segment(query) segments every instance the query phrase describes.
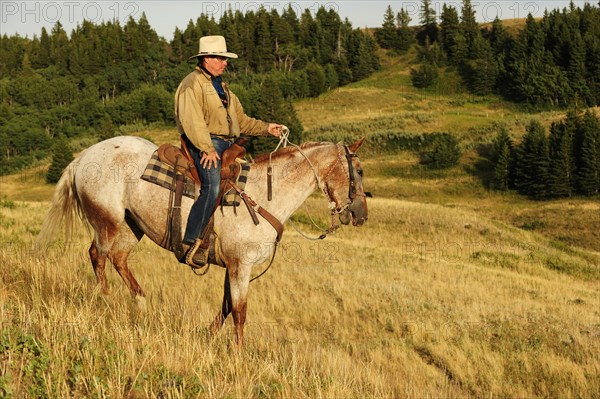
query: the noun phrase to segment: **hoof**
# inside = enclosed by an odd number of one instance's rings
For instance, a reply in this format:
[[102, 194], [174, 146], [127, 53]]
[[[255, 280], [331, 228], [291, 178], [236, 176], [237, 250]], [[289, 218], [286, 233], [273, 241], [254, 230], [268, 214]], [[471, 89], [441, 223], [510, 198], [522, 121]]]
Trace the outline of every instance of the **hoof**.
[[140, 311], [145, 312], [147, 311], [147, 305], [146, 298], [138, 295], [138, 296], [135, 297], [135, 301], [137, 306]]
[[99, 283], [94, 289], [94, 295], [99, 295], [106, 296], [110, 295], [110, 289], [106, 286], [100, 285]]

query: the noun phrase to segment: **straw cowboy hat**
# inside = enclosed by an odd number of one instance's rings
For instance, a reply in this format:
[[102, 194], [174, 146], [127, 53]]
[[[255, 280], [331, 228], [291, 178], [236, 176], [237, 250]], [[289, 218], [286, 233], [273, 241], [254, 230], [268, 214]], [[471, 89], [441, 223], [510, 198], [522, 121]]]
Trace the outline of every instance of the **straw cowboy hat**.
[[238, 58], [237, 54], [232, 53], [227, 51], [226, 41], [224, 37], [217, 35], [211, 36], [205, 36], [199, 39], [199, 53], [189, 58], [191, 59], [210, 55], [215, 56], [220, 56], [230, 58]]

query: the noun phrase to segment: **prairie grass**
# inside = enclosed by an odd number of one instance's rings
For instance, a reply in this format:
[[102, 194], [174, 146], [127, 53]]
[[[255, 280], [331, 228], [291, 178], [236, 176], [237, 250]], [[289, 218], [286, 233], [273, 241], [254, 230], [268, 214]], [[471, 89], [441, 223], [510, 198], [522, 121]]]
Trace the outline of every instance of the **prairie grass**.
[[[583, 250], [565, 251], [534, 231], [515, 228], [481, 216], [475, 211], [457, 207], [381, 198], [372, 200], [369, 224], [362, 228], [345, 227], [327, 241], [308, 242], [288, 226], [274, 269], [251, 286], [246, 349], [236, 352], [230, 324], [212, 341], [205, 331], [220, 304], [223, 270], [214, 270], [203, 279], [195, 278], [169, 254], [144, 239], [131, 258], [131, 268], [148, 295], [148, 311], [139, 310], [115, 271], [107, 273], [113, 291], [107, 297], [99, 294], [86, 253], [91, 234], [81, 227], [70, 241], [60, 239], [41, 252], [29, 250], [48, 204], [10, 201], [0, 211], [5, 223], [0, 236], [0, 318], [2, 325], [0, 352], [0, 393], [8, 397], [476, 397], [546, 396], [551, 397], [594, 397], [600, 388], [599, 363], [598, 253]], [[548, 257], [574, 268], [596, 270], [585, 278], [548, 266]], [[327, 214], [311, 211], [324, 208], [322, 198], [310, 198], [307, 208], [323, 223]], [[311, 233], [310, 225], [299, 222], [299, 228]]]

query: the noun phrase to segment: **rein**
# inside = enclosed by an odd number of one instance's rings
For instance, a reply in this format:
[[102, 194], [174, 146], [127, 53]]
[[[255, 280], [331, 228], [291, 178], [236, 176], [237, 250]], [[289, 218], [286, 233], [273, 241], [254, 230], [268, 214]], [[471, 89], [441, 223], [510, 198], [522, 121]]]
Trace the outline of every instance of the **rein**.
[[276, 232], [276, 239], [272, 256], [269, 264], [264, 271], [249, 281], [252, 282], [263, 276], [271, 267], [275, 259], [276, 253], [283, 234], [284, 227], [278, 219], [265, 209], [257, 204], [245, 191], [240, 189], [234, 182], [228, 180], [228, 183], [240, 196], [246, 205], [255, 225], [259, 225], [259, 221], [254, 212], [256, 212], [269, 222]]
[[332, 223], [330, 229], [324, 229], [318, 226], [309, 214], [309, 218], [314, 227], [324, 232], [324, 233], [317, 237], [311, 237], [301, 231], [291, 219], [288, 220], [292, 226], [296, 231], [300, 235], [307, 240], [316, 241], [322, 240], [328, 237], [328, 235], [336, 231], [341, 226], [335, 223], [335, 218], [336, 214], [332, 212]]
[[[316, 227], [325, 232], [316, 238], [312, 238], [301, 232], [293, 222], [289, 220], [296, 231], [302, 236], [310, 240], [323, 240], [330, 234], [336, 231], [340, 226], [336, 221], [336, 217], [347, 209], [357, 195], [356, 182], [354, 175], [354, 168], [351, 159], [358, 156], [351, 152], [347, 146], [343, 146], [345, 154], [342, 154], [342, 147], [339, 143], [335, 145], [338, 150], [338, 160], [345, 173], [343, 157], [348, 162], [348, 174], [349, 196], [346, 204], [342, 206], [338, 206], [330, 193], [329, 187], [326, 180], [333, 172], [338, 163], [333, 161], [324, 177], [324, 184], [319, 176], [315, 167], [301, 147], [289, 141], [289, 137], [290, 131], [285, 125], [282, 130], [282, 135], [280, 141], [276, 147], [269, 155], [269, 162], [267, 170], [267, 179], [268, 201], [272, 201], [272, 178], [273, 174], [272, 157], [274, 153], [282, 147], [285, 148], [289, 145], [295, 148], [305, 159], [308, 163], [316, 179], [317, 186], [323, 193], [328, 201], [331, 212], [331, 225], [329, 229], [325, 230], [316, 225], [313, 219], [309, 216], [310, 220]], [[277, 233], [274, 250], [269, 265], [261, 273], [250, 280], [252, 282], [263, 276], [270, 269], [274, 262], [278, 246], [282, 237], [283, 229], [281, 222], [263, 208], [259, 206], [242, 190], [232, 182], [228, 182], [238, 193], [245, 203], [252, 216], [255, 224], [258, 224], [258, 220], [254, 214], [254, 210], [258, 213], [270, 223]]]
[[[295, 148], [307, 161], [315, 177], [317, 183], [317, 187], [323, 192], [328, 202], [331, 213], [331, 226], [326, 230], [319, 227], [309, 215], [309, 218], [313, 225], [324, 233], [315, 238], [309, 236], [304, 233], [295, 225], [291, 219], [289, 221], [293, 228], [303, 237], [307, 239], [316, 241], [325, 239], [328, 235], [336, 231], [340, 226], [336, 221], [336, 216], [340, 214], [346, 210], [357, 196], [356, 181], [354, 175], [354, 168], [351, 159], [358, 156], [351, 152], [347, 146], [343, 146], [345, 153], [345, 157], [348, 164], [348, 176], [349, 194], [347, 202], [344, 206], [336, 206], [336, 203], [329, 191], [329, 187], [326, 180], [333, 171], [337, 163], [333, 162], [325, 175], [324, 183], [320, 178], [315, 167], [310, 160], [301, 147], [289, 141], [290, 130], [284, 125], [282, 135], [280, 141], [274, 150], [269, 154], [269, 164], [267, 170], [267, 179], [268, 201], [272, 201], [272, 177], [273, 173], [272, 160], [272, 155], [281, 147], [285, 148], [289, 145]], [[335, 144], [338, 150], [338, 158], [343, 170], [344, 166], [343, 156], [340, 144]]]

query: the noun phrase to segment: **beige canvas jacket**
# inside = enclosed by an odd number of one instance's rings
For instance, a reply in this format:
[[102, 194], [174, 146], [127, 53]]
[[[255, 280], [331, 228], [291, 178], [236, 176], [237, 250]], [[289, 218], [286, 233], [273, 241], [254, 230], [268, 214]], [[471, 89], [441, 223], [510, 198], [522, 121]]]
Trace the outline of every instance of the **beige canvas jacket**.
[[212, 83], [210, 75], [197, 66], [194, 71], [184, 78], [177, 90], [175, 96], [175, 115], [178, 128], [180, 134], [185, 134], [196, 148], [207, 153], [214, 149], [210, 135], [229, 137], [238, 137], [242, 133], [255, 136], [268, 134], [268, 123], [250, 117], [245, 114], [242, 106], [236, 95], [231, 92], [224, 82], [223, 87], [229, 99], [229, 105], [227, 110], [223, 105]]

